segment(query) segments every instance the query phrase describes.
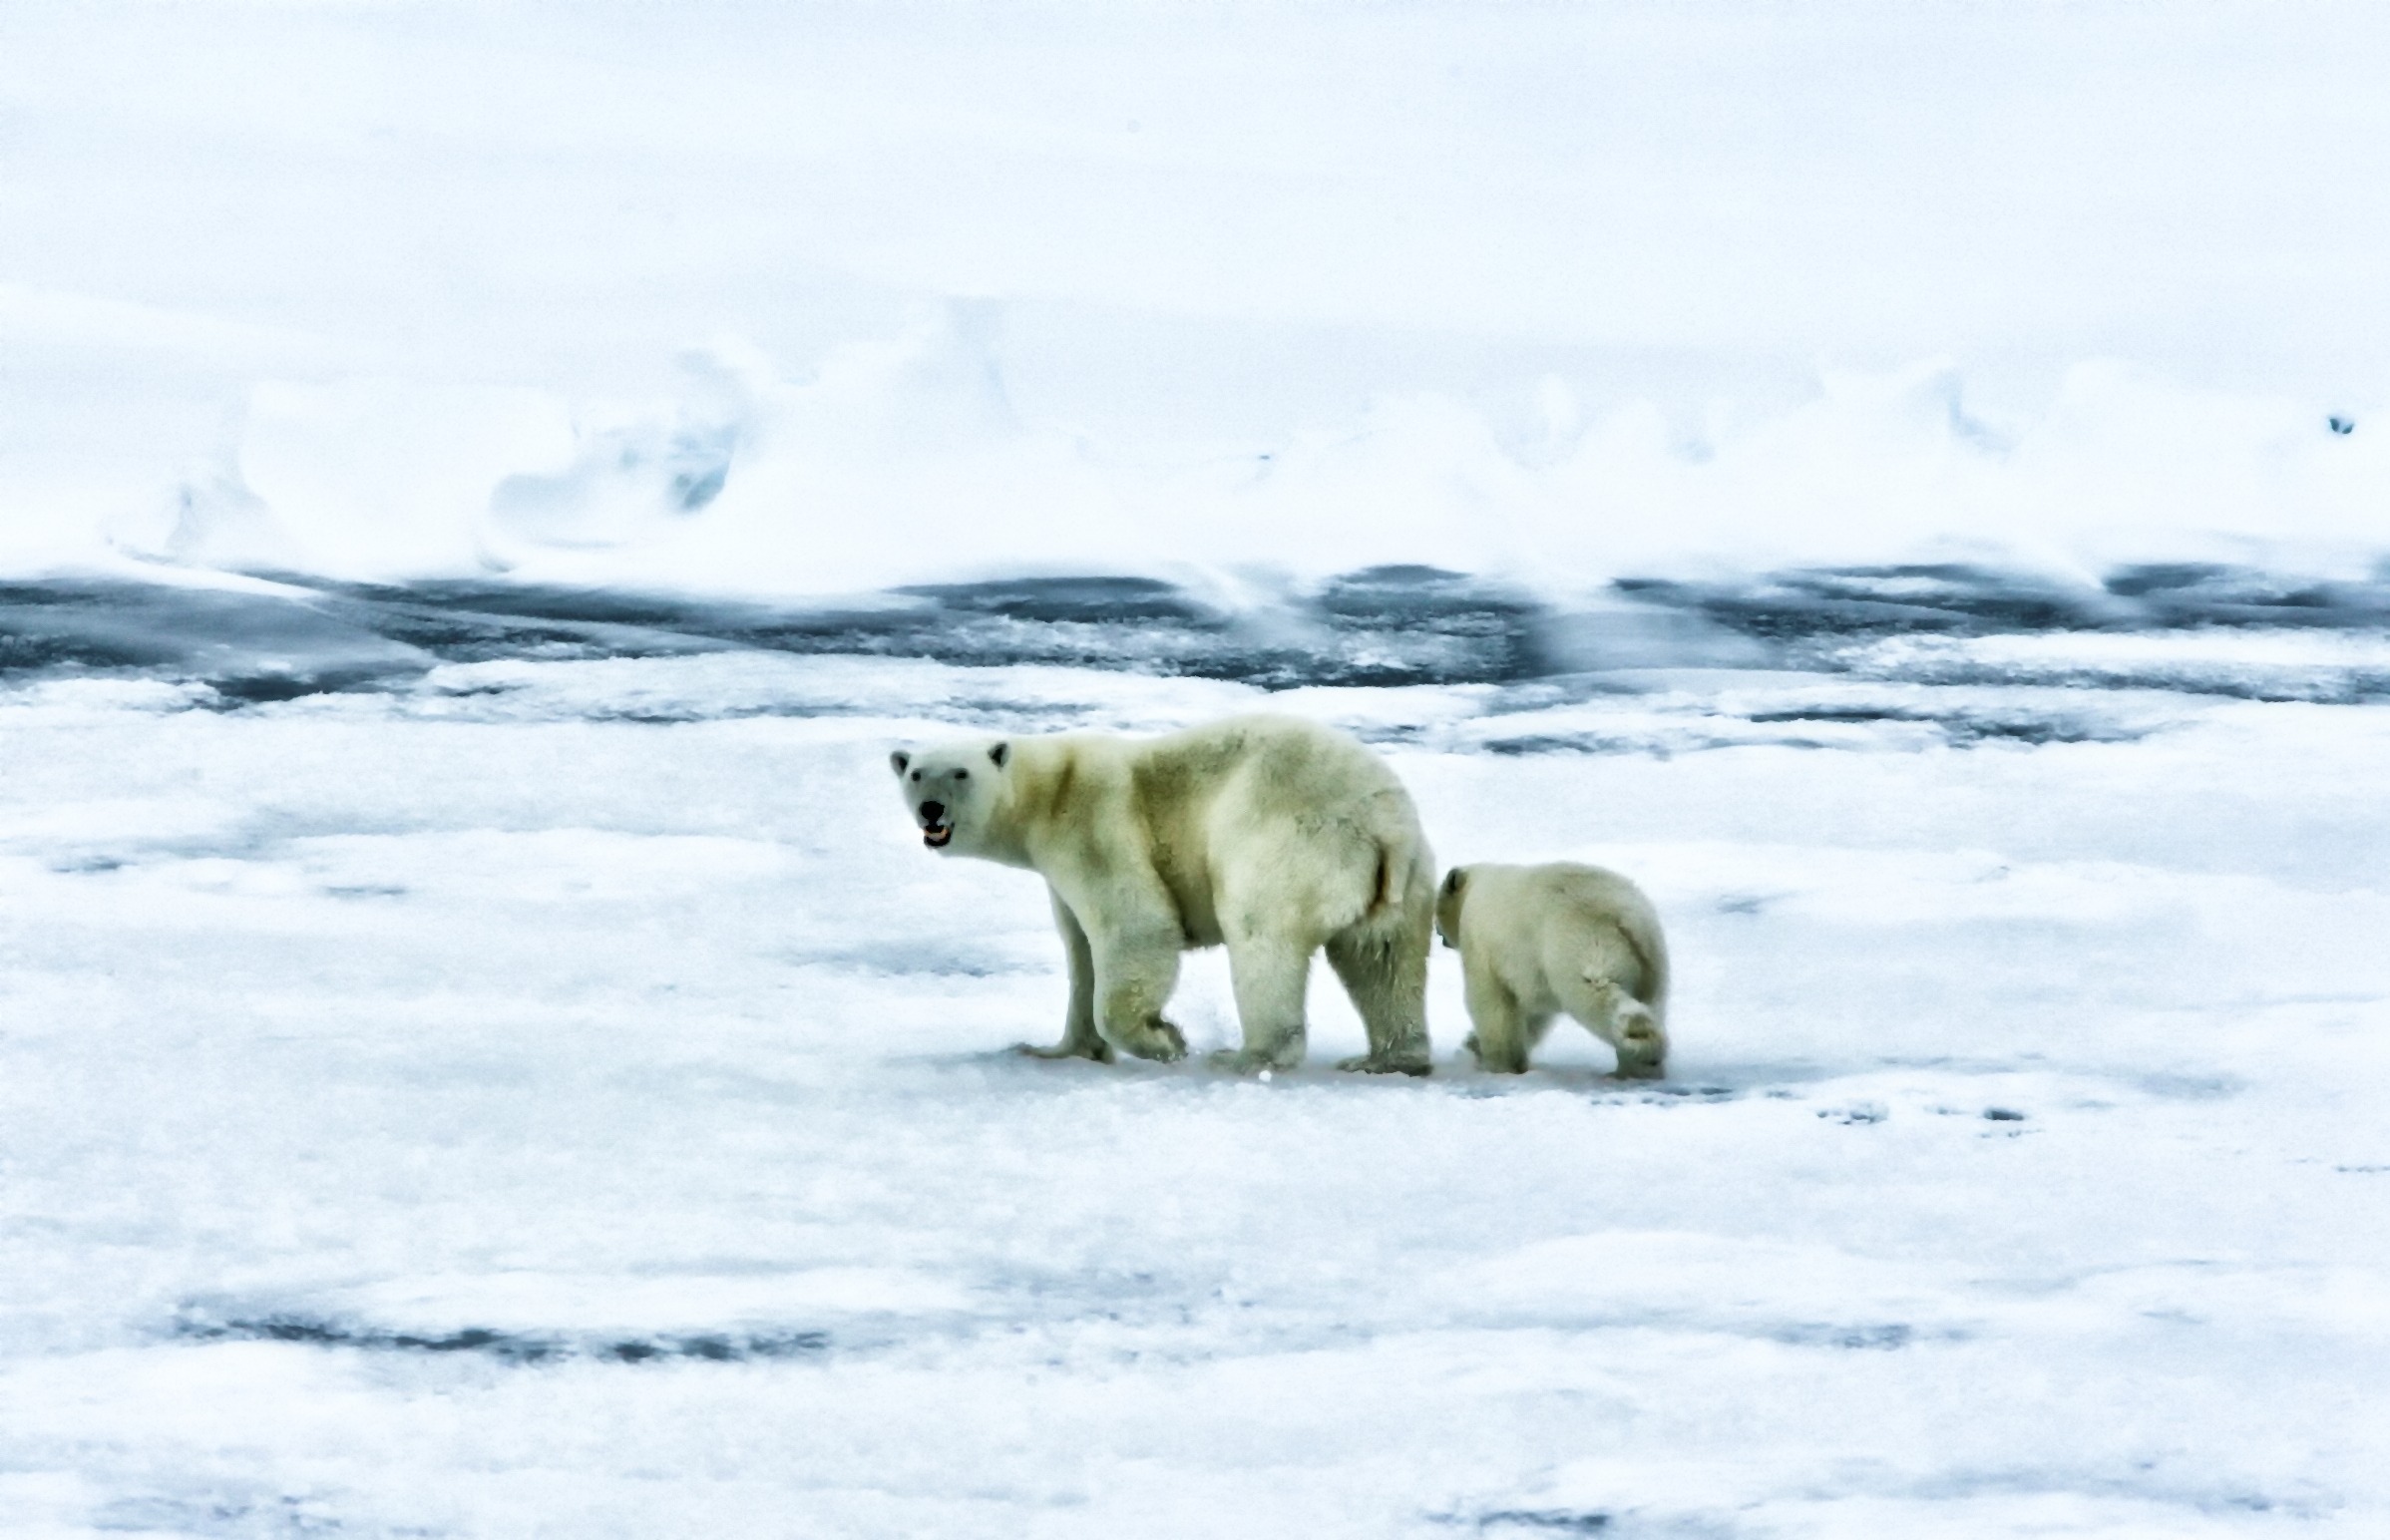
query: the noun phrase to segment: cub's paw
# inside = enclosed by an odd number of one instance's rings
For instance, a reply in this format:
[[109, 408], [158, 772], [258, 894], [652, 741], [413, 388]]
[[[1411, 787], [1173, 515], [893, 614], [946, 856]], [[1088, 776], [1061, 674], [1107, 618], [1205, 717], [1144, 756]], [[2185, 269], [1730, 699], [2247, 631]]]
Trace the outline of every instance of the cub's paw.
[[1482, 1073], [1505, 1074], [1524, 1074], [1529, 1067], [1527, 1055], [1517, 1048], [1489, 1049], [1479, 1042], [1474, 1033], [1462, 1044], [1473, 1060], [1476, 1069]]
[[1340, 1060], [1337, 1066], [1340, 1070], [1377, 1074], [1395, 1073], [1417, 1077], [1431, 1074], [1432, 1065], [1425, 1055], [1391, 1055], [1365, 1054]]

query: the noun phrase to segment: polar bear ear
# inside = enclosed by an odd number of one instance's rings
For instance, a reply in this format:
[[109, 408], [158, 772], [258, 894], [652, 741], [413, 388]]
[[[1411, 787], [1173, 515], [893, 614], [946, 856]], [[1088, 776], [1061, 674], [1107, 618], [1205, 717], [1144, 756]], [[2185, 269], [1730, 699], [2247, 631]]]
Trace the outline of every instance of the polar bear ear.
[[900, 749], [890, 753], [890, 763], [895, 774], [902, 777], [910, 767], [912, 756], [908, 751]]
[[1009, 751], [1008, 742], [998, 741], [988, 750], [989, 757], [997, 768], [1002, 769], [1007, 762]]
[[1467, 876], [1466, 867], [1455, 867], [1448, 874], [1442, 886], [1442, 891], [1447, 895], [1458, 895], [1465, 885]]

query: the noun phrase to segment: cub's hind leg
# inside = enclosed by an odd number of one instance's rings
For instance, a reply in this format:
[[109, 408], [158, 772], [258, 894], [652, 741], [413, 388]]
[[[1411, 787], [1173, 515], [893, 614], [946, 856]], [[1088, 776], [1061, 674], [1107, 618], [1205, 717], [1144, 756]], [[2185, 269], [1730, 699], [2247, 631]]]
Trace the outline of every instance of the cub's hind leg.
[[1616, 1051], [1619, 1078], [1661, 1078], [1664, 1074], [1668, 1040], [1659, 1013], [1609, 977], [1597, 976], [1580, 980], [1566, 992], [1568, 1012]]

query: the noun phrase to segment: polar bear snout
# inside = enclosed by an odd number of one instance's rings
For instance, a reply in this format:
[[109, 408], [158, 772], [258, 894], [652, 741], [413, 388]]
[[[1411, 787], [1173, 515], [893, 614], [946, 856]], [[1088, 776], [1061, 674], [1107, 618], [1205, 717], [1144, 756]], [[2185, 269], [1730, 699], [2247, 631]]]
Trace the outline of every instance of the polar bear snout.
[[919, 804], [918, 815], [924, 834], [924, 844], [933, 849], [943, 848], [951, 841], [954, 831], [953, 823], [948, 819], [946, 805], [936, 800], [928, 800]]

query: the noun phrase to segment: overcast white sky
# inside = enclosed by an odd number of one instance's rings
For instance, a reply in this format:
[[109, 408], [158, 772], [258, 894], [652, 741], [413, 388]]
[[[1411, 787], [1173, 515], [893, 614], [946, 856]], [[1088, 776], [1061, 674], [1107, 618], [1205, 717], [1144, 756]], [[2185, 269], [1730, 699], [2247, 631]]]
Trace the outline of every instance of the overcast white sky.
[[2302, 422], [2390, 396], [2390, 10], [2326, 0], [2039, 0], [1204, 6], [299, 4], [211, 0], [96, 6], [17, 0], [0, 12], [0, 492], [17, 527], [34, 511], [78, 526], [159, 504], [187, 464], [222, 456], [259, 381], [376, 378], [534, 386], [568, 400], [668, 395], [682, 351], [736, 337], [797, 379], [839, 345], [897, 334], [929, 304], [976, 298], [1011, 403], [1027, 421], [1111, 450], [1170, 443], [1272, 450], [1306, 428], [1345, 432], [1377, 399], [1411, 391], [1456, 396], [1512, 441], [1538, 432], [1542, 381], [1565, 380], [1584, 416], [1650, 401], [1692, 442], [1721, 398], [1758, 421], [1815, 395], [1819, 369], [1953, 364], [1969, 410], [2023, 425], [2047, 410], [2072, 365], [2118, 357], [2198, 389], [2281, 396]]
[[2126, 350], [2233, 374], [2287, 355], [2315, 368], [2369, 365], [2383, 336], [2390, 261], [2390, 21], [2358, 4], [1920, 3], [1100, 7], [58, 4], [19, 0], [0, 23], [1, 282], [321, 333], [349, 344], [478, 355], [537, 343], [542, 368], [596, 367], [589, 354], [631, 337], [671, 346], [719, 326], [798, 344], [909, 296], [967, 294], [1171, 318], [1449, 333], [1516, 343], [1914, 352]]

